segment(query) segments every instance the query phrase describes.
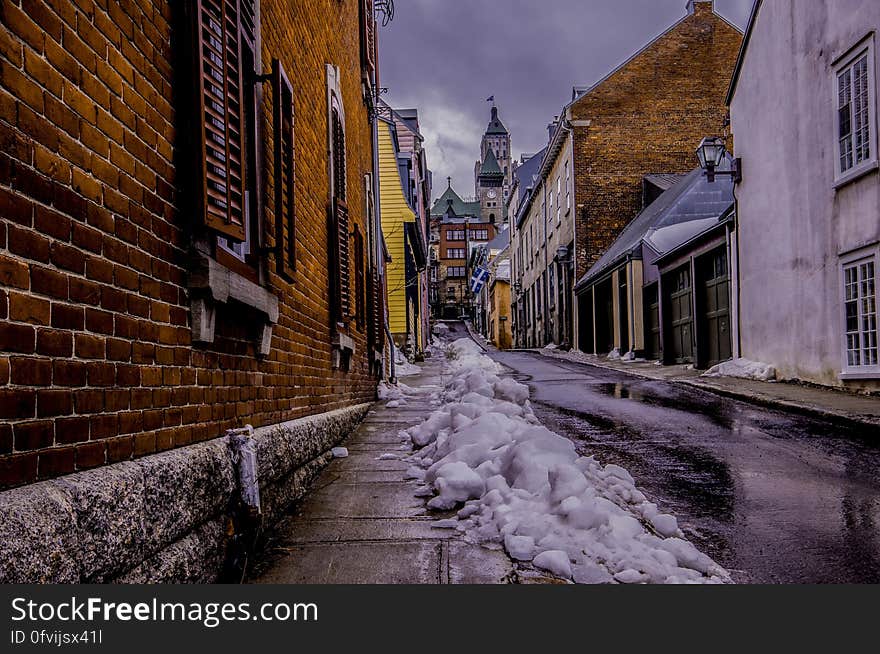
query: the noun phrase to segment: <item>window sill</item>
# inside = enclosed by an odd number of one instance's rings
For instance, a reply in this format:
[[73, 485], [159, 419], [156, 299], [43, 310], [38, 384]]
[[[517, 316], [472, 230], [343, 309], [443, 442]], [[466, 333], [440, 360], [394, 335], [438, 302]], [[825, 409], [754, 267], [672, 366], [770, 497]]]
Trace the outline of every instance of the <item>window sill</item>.
[[833, 187], [835, 191], [837, 191], [846, 186], [862, 178], [863, 177], [880, 169], [880, 160], [876, 160], [870, 163], [861, 165], [857, 168], [849, 171], [844, 175], [835, 180]]
[[203, 254], [197, 254], [187, 286], [191, 292], [192, 324], [192, 333], [193, 341], [199, 343], [214, 343], [217, 304], [226, 304], [231, 300], [252, 308], [263, 314], [265, 319], [261, 328], [257, 350], [262, 357], [270, 354], [272, 329], [279, 317], [278, 298], [267, 290], [222, 265], [218, 261]]
[[356, 347], [354, 339], [348, 335], [338, 331], [333, 339], [332, 366], [334, 369], [349, 370], [351, 361], [356, 351]]
[[877, 379], [880, 380], [880, 367], [870, 367], [862, 371], [850, 370], [842, 372], [837, 377], [842, 381], [848, 381], [871, 380]]

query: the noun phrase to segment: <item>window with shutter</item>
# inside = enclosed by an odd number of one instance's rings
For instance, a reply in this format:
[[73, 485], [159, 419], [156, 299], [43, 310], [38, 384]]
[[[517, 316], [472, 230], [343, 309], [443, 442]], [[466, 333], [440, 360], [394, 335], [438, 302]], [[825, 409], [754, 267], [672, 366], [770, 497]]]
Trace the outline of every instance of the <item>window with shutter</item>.
[[201, 133], [201, 210], [204, 224], [232, 241], [245, 241], [247, 237], [246, 214], [246, 116], [244, 86], [243, 46], [254, 50], [256, 39], [256, 0], [195, 0], [194, 22], [198, 79], [196, 105]]
[[376, 25], [373, 0], [361, 0], [361, 48], [362, 68], [365, 74], [370, 77], [375, 73], [376, 67]]
[[274, 103], [274, 199], [276, 258], [278, 273], [292, 281], [296, 263], [295, 177], [294, 120], [293, 89], [280, 61], [275, 58], [272, 71]]
[[334, 256], [336, 309], [337, 313], [336, 318], [337, 322], [343, 323], [348, 321], [351, 307], [350, 296], [349, 234], [349, 215], [348, 208], [344, 200], [337, 197], [334, 202], [334, 230], [333, 234], [335, 238]]
[[355, 280], [355, 318], [357, 329], [363, 331], [366, 314], [365, 299], [365, 270], [364, 239], [363, 235], [359, 228], [355, 226], [354, 236]]

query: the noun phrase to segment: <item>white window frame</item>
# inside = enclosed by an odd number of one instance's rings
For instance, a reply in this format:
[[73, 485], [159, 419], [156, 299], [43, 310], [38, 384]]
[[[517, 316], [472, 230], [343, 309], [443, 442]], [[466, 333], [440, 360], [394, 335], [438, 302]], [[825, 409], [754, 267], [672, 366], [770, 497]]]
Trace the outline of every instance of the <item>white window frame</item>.
[[[876, 92], [876, 63], [873, 32], [851, 48], [834, 63], [832, 80], [833, 94], [833, 120], [835, 189], [845, 185], [878, 168]], [[870, 157], [845, 171], [841, 170], [841, 154], [839, 108], [839, 76], [865, 56], [867, 57], [868, 86], [868, 116]], [[852, 120], [853, 136], [854, 140], [855, 124]]]
[[566, 215], [570, 214], [571, 206], [571, 171], [569, 161], [565, 161], [565, 173], [566, 179], [565, 183], [566, 189]]
[[557, 181], [556, 208], [556, 221], [558, 227], [561, 223], [561, 213], [562, 191], [562, 183], [561, 176], [557, 176], [556, 183]]
[[[874, 316], [880, 329], [880, 309], [878, 281], [880, 281], [880, 246], [875, 245], [870, 248], [863, 249], [841, 256], [839, 269], [840, 321], [842, 373], [840, 375], [840, 380], [849, 380], [872, 379], [880, 378], [880, 359], [877, 365], [862, 365], [854, 366], [849, 364], [846, 316], [846, 270], [867, 263], [874, 263]], [[859, 306], [859, 326], [861, 335], [862, 321], [862, 306], [860, 301]]]

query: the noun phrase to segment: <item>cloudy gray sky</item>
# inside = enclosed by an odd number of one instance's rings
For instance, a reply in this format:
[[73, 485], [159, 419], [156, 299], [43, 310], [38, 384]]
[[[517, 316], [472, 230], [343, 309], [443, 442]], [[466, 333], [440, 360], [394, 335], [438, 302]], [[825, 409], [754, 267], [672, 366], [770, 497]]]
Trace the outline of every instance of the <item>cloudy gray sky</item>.
[[[511, 133], [514, 155], [539, 151], [547, 141], [546, 126], [570, 99], [572, 86], [593, 84], [685, 15], [686, 0], [396, 0], [394, 21], [380, 31], [380, 63], [381, 85], [389, 90], [385, 98], [393, 107], [418, 109], [430, 167], [434, 173], [435, 198], [446, 188], [445, 178], [451, 174], [455, 188], [464, 196], [473, 195], [473, 165], [479, 154], [479, 140], [489, 120], [488, 97], [494, 94], [501, 118]], [[753, 0], [716, 0], [716, 11], [741, 28], [745, 26]]]

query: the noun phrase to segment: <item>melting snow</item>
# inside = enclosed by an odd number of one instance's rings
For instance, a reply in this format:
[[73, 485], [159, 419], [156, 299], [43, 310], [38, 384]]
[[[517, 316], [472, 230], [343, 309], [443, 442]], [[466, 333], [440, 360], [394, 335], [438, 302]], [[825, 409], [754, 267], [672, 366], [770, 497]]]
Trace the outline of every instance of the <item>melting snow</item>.
[[511, 557], [579, 583], [716, 583], [729, 581], [728, 573], [684, 539], [674, 516], [663, 514], [636, 487], [630, 473], [616, 465], [603, 466], [592, 457], [579, 457], [572, 442], [543, 427], [532, 412], [528, 388], [512, 379], [498, 377], [502, 370], [469, 339], [460, 339], [447, 348], [449, 380], [442, 395], [442, 405], [422, 423], [406, 431], [416, 449], [406, 476], [425, 482], [418, 495], [433, 495], [428, 507], [446, 511], [457, 508], [457, 527], [467, 538], [490, 547], [503, 545]]
[[772, 365], [743, 359], [735, 359], [730, 361], [724, 362], [712, 368], [702, 375], [705, 377], [730, 377], [763, 381], [772, 381], [776, 380], [777, 374], [776, 370]]

